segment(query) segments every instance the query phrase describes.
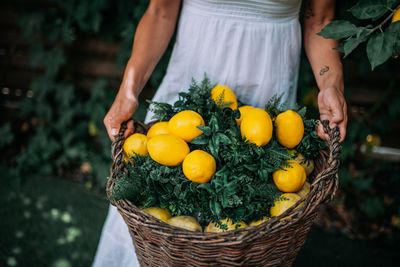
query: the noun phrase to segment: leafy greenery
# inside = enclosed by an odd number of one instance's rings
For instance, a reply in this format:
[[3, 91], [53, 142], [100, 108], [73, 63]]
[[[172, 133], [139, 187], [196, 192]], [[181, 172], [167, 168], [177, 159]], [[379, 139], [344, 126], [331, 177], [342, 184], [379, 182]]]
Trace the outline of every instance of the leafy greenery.
[[[353, 16], [360, 20], [371, 20], [376, 26], [369, 24], [365, 26], [357, 26], [347, 20], [335, 20], [325, 26], [319, 34], [325, 38], [329, 38], [338, 40], [342, 40], [336, 49], [344, 53], [344, 57], [346, 57], [363, 42], [367, 42], [367, 54], [372, 70], [385, 62], [392, 56], [400, 55], [400, 22], [396, 22], [386, 27], [385, 32], [383, 28], [393, 15], [397, 6], [400, 2], [399, 0], [361, 0], [349, 10]], [[382, 20], [378, 23], [376, 23], [377, 20]], [[383, 18], [384, 14], [387, 17]]]
[[[112, 193], [112, 199], [130, 199], [136, 204], [145, 207], [155, 206], [167, 208], [175, 215], [197, 215], [203, 224], [228, 217], [235, 221], [251, 221], [266, 216], [275, 199], [281, 194], [273, 183], [271, 178], [274, 171], [287, 165], [286, 161], [291, 157], [289, 151], [279, 144], [275, 136], [271, 140], [266, 146], [259, 147], [244, 140], [235, 119], [240, 117], [240, 111], [227, 108], [221, 108], [209, 97], [213, 86], [206, 77], [199, 85], [193, 81], [187, 93], [180, 93], [179, 100], [172, 105], [162, 103], [152, 102], [155, 119], [162, 120], [168, 119], [177, 113], [184, 110], [193, 110], [197, 112], [204, 118], [206, 125], [197, 127], [204, 133], [191, 141], [189, 145], [192, 150], [199, 149], [209, 152], [217, 161], [217, 171], [209, 183], [199, 184], [192, 182], [185, 177], [180, 166], [174, 167], [163, 166], [152, 160], [150, 156], [136, 156], [131, 158], [133, 164], [127, 164], [127, 173], [119, 173], [119, 179], [112, 179], [116, 184]], [[313, 149], [320, 149], [319, 143], [313, 144], [316, 139], [315, 120], [305, 120], [306, 126], [305, 136], [299, 148], [303, 154], [308, 149], [307, 157], [312, 159], [317, 155]], [[275, 98], [267, 109], [277, 111], [282, 105], [278, 103], [279, 98]], [[298, 112], [304, 116], [305, 110], [300, 108]]]

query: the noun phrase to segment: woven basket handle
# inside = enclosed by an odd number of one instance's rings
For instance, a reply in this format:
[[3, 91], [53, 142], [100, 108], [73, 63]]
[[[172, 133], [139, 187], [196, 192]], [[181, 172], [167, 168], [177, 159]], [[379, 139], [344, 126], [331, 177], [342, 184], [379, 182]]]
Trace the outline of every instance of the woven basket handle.
[[[127, 128], [127, 122], [122, 122], [119, 133], [115, 135], [111, 145], [111, 157], [113, 162], [110, 169], [110, 178], [117, 179], [118, 177], [116, 173], [119, 171], [124, 171], [125, 167], [124, 160], [125, 154], [123, 150], [123, 146], [125, 139], [124, 135]], [[146, 133], [149, 127], [139, 121], [134, 121], [135, 133]], [[107, 189], [107, 194], [110, 198], [111, 190], [115, 183], [108, 179], [109, 186], [107, 186], [108, 190]], [[114, 205], [113, 201], [110, 202]]]
[[322, 180], [330, 179], [334, 179], [334, 185], [330, 200], [331, 198], [331, 201], [334, 197], [338, 187], [338, 172], [340, 164], [341, 152], [342, 148], [339, 142], [340, 138], [340, 132], [337, 126], [332, 129], [329, 126], [329, 120], [323, 120], [322, 123], [324, 130], [329, 136], [329, 140], [327, 141], [328, 145], [329, 152], [328, 163], [328, 167], [324, 171], [319, 174], [313, 182], [312, 185], [316, 185]]

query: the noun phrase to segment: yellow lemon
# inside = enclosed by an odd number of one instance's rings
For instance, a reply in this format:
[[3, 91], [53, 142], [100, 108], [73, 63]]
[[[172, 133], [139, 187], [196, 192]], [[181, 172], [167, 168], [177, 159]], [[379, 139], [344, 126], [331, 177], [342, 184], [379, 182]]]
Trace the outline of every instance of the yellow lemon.
[[296, 162], [300, 164], [305, 169], [307, 177], [308, 176], [312, 173], [312, 172], [314, 169], [314, 161], [312, 160], [306, 160], [304, 156], [300, 153], [297, 153], [297, 157], [293, 160]]
[[168, 210], [164, 208], [152, 207], [148, 207], [150, 208], [143, 209], [143, 211], [151, 215], [164, 222], [168, 222], [166, 221], [172, 217], [172, 216]]
[[304, 126], [302, 118], [299, 114], [292, 110], [288, 110], [282, 113], [277, 116], [275, 121], [276, 127], [276, 135], [279, 143], [287, 148], [291, 149], [298, 145], [301, 141], [303, 137], [304, 133]]
[[203, 133], [196, 127], [198, 126], [204, 126], [205, 124], [203, 119], [200, 114], [199, 114], [194, 111], [189, 110], [185, 110], [178, 113], [171, 118], [168, 123], [168, 128], [171, 133], [181, 138], [187, 142], [189, 142], [196, 137]]
[[273, 172], [273, 179], [275, 184], [280, 191], [288, 193], [296, 192], [300, 190], [304, 184], [306, 180], [306, 174], [304, 169], [301, 165], [296, 162], [292, 160], [288, 160], [287, 163], [291, 166], [282, 168]]
[[184, 160], [182, 166], [183, 172], [186, 177], [190, 180], [197, 183], [205, 183], [210, 181], [216, 170], [216, 162], [212, 155], [204, 151], [200, 150], [194, 150], [187, 155]]
[[147, 148], [150, 156], [153, 160], [163, 165], [170, 166], [177, 166], [181, 164], [184, 159], [190, 152], [189, 148], [186, 142], [182, 139], [172, 134], [163, 134], [161, 135], [157, 135], [150, 139], [147, 144]]
[[305, 182], [302, 188], [297, 192], [295, 193], [298, 195], [302, 198], [302, 197], [307, 196], [310, 192], [310, 187], [311, 187], [310, 183], [306, 182]]
[[149, 139], [157, 135], [163, 134], [167, 134], [169, 133], [168, 126], [168, 122], [166, 121], [161, 121], [163, 122], [158, 122], [152, 125], [148, 131], [147, 134], [148, 139]]
[[269, 220], [272, 218], [264, 216], [262, 219], [255, 221], [250, 222], [249, 225], [250, 227], [259, 225], [264, 222]]
[[271, 217], [275, 217], [280, 215], [295, 204], [295, 203], [301, 199], [297, 194], [291, 193], [286, 193], [284, 194], [283, 194], [278, 198], [274, 201], [274, 206], [271, 207], [270, 212]]
[[202, 231], [202, 227], [201, 226], [197, 221], [196, 219], [190, 216], [178, 216], [168, 219], [166, 222], [171, 225], [191, 231]]
[[392, 18], [391, 24], [392, 23], [399, 21], [400, 21], [400, 6], [398, 6], [397, 9], [394, 14]]
[[[219, 220], [220, 223], [221, 221], [222, 227], [221, 229], [219, 226], [216, 222], [210, 222], [208, 226], [206, 227], [205, 232], [223, 232], [238, 229], [247, 227], [247, 225], [245, 222], [241, 221], [242, 222], [233, 223], [231, 219], [227, 218], [225, 219]], [[226, 228], [226, 229], [223, 228], [227, 227]]]
[[259, 147], [266, 145], [270, 140], [272, 136], [273, 128], [272, 122], [270, 117], [268, 113], [264, 110], [258, 108], [254, 108], [249, 110], [246, 115], [243, 119], [241, 123], [240, 128], [242, 136]]
[[238, 108], [240, 112], [241, 115], [239, 119], [236, 119], [237, 124], [240, 126], [242, 121], [244, 117], [248, 112], [249, 111], [255, 108], [251, 106], [242, 106]]
[[125, 160], [126, 161], [127, 161], [127, 157], [132, 157], [138, 154], [138, 155], [142, 155], [144, 156], [148, 155], [147, 145], [148, 139], [146, 135], [138, 133], [134, 133], [126, 139], [123, 145], [123, 149], [126, 155]]
[[217, 105], [222, 106], [228, 105], [232, 110], [237, 109], [237, 100], [235, 95], [231, 89], [227, 86], [223, 85], [216, 85], [211, 91], [211, 98], [215, 101]]

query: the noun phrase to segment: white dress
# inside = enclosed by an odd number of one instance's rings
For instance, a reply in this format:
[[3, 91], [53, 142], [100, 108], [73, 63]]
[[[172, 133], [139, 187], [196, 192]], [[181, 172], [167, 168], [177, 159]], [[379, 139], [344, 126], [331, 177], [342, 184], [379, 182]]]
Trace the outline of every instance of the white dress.
[[[176, 39], [167, 71], [165, 76], [153, 99], [155, 101], [173, 103], [178, 99], [178, 92], [187, 90], [193, 78], [200, 82], [206, 73], [212, 82], [227, 85], [234, 91], [238, 99], [244, 103], [263, 108], [273, 94], [284, 94], [282, 99], [292, 106], [295, 102], [301, 45], [301, 32], [298, 15], [302, 0], [184, 0], [178, 25]], [[128, 229], [125, 223], [115, 207], [110, 206], [108, 215], [104, 225], [97, 251], [93, 264], [94, 267], [112, 267], [139, 266]], [[151, 120], [152, 115], [150, 111], [146, 117], [146, 121]]]

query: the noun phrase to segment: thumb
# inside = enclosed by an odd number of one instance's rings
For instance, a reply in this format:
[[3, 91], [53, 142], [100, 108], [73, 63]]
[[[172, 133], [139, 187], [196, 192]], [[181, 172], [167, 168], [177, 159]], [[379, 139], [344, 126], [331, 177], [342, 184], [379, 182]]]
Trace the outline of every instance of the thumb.
[[115, 119], [108, 115], [104, 118], [104, 124], [105, 124], [108, 135], [111, 140], [114, 141], [114, 137], [118, 134], [121, 126], [121, 122], [120, 121]]
[[329, 124], [330, 128], [334, 128], [335, 127], [343, 121], [344, 117], [342, 108], [338, 105], [335, 105], [332, 109], [332, 115], [330, 119], [330, 123]]
[[112, 141], [114, 141], [114, 137], [119, 133], [120, 129], [120, 124], [114, 124], [109, 126], [109, 129], [107, 129], [109, 136]]
[[124, 134], [125, 139], [131, 135], [135, 132], [134, 122], [132, 119], [128, 121], [127, 124], [127, 128]]

